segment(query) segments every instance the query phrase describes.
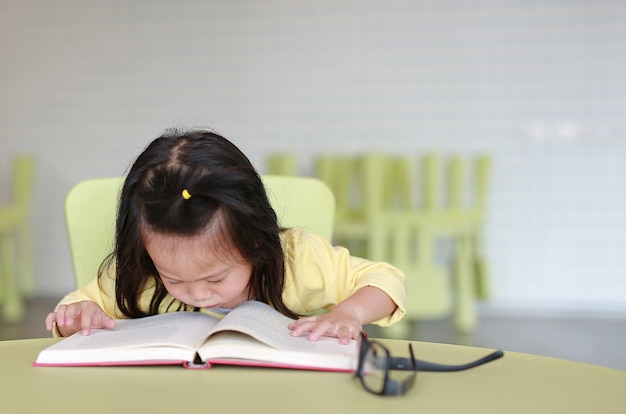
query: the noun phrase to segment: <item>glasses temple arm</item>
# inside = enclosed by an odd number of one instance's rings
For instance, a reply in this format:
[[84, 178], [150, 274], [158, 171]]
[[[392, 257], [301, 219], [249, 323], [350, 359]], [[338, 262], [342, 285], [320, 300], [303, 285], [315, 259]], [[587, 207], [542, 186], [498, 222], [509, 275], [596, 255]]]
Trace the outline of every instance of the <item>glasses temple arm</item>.
[[[459, 371], [469, 369], [489, 362], [498, 359], [504, 355], [503, 351], [498, 350], [486, 356], [472, 362], [466, 364], [456, 365], [450, 365], [431, 362], [418, 359], [415, 359], [418, 371], [429, 372], [448, 372]], [[395, 370], [413, 370], [413, 366], [411, 358], [391, 357], [390, 360], [390, 369]]]

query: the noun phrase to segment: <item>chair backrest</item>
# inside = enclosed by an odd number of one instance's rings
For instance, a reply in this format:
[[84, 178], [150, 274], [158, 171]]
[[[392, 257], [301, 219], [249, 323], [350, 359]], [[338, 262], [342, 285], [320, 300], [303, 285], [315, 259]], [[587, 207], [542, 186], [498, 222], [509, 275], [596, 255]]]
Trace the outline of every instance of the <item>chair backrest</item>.
[[31, 214], [32, 202], [34, 191], [36, 164], [36, 160], [32, 157], [24, 155], [17, 155], [12, 160], [11, 174], [12, 196], [10, 200], [0, 205], [0, 317], [11, 323], [18, 322], [24, 313], [24, 305], [23, 298], [32, 295], [35, 290], [35, 276], [34, 267]]
[[[82, 286], [94, 278], [101, 263], [112, 252], [115, 233], [115, 222], [119, 192], [123, 183], [123, 177], [82, 180], [69, 191], [65, 201], [65, 217], [72, 263], [77, 286]], [[264, 175], [262, 177], [270, 201], [277, 214], [280, 224], [285, 227], [299, 227], [308, 232], [314, 232], [331, 241], [334, 221], [335, 203], [333, 194], [326, 184], [316, 178]]]
[[14, 156], [12, 162], [11, 173], [12, 199], [4, 205], [0, 205], [0, 223], [3, 223], [2, 227], [13, 229], [24, 224], [27, 220], [31, 209], [36, 166], [36, 162], [34, 158], [24, 155]]

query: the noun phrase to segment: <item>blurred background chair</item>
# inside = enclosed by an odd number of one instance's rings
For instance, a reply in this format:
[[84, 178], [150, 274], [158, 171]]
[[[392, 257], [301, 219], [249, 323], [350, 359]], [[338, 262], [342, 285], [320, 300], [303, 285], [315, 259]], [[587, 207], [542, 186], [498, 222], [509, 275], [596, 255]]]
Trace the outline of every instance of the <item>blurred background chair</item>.
[[366, 154], [359, 156], [341, 156], [329, 155], [317, 157], [315, 165], [315, 175], [328, 184], [335, 196], [337, 207], [333, 238], [336, 244], [342, 245], [350, 249], [353, 254], [357, 256], [368, 257], [367, 244], [368, 236], [367, 223], [370, 217], [382, 211], [406, 210], [410, 208], [412, 193], [410, 159], [403, 157], [393, 157], [381, 154]]
[[[115, 235], [115, 223], [119, 193], [123, 182], [123, 177], [86, 180], [78, 183], [67, 194], [65, 204], [65, 216], [72, 263], [77, 286], [83, 286], [95, 277], [101, 263], [112, 252]], [[334, 197], [328, 186], [319, 179], [307, 177], [294, 177], [270, 175], [263, 175], [262, 178], [270, 201], [277, 214], [280, 224], [285, 227], [300, 227], [305, 231], [317, 233], [330, 241], [332, 237], [335, 207]]]
[[123, 176], [110, 178], [94, 179], [82, 181], [71, 188], [66, 197], [65, 204], [65, 218], [71, 258], [77, 288], [85, 285], [96, 276], [100, 265], [103, 261], [113, 250], [115, 235], [115, 224], [119, 194], [123, 183]]
[[20, 321], [24, 311], [23, 297], [31, 296], [34, 292], [35, 286], [33, 243], [31, 229], [31, 210], [36, 164], [35, 160], [28, 156], [17, 156], [12, 161], [11, 181], [12, 191], [11, 200], [5, 205], [0, 205], [0, 303], [4, 320], [11, 323]]
[[268, 174], [275, 175], [279, 175], [294, 176], [298, 174], [297, 165], [297, 159], [295, 155], [290, 153], [277, 153], [269, 156], [267, 162]]
[[[315, 174], [330, 185], [337, 201], [334, 242], [349, 248], [353, 254], [373, 260], [392, 263], [406, 273], [409, 287], [409, 299], [405, 321], [386, 331], [393, 336], [409, 337], [406, 331], [410, 322], [452, 316], [455, 328], [460, 332], [471, 332], [477, 323], [476, 300], [489, 297], [488, 267], [482, 248], [482, 226], [484, 221], [488, 183], [491, 172], [490, 157], [476, 157], [472, 162], [473, 174], [469, 174], [470, 167], [462, 156], [451, 156], [448, 163], [444, 165], [439, 155], [432, 153], [422, 156], [416, 169], [420, 180], [414, 180], [410, 158], [377, 153], [354, 156], [326, 155], [316, 158]], [[448, 257], [441, 251], [449, 251]]]

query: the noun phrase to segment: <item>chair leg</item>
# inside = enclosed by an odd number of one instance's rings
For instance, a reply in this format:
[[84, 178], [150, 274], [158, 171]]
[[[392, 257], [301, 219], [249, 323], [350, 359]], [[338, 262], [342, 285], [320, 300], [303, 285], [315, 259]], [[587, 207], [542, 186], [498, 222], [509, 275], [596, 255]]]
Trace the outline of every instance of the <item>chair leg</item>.
[[475, 290], [475, 283], [472, 270], [472, 260], [470, 252], [469, 240], [466, 235], [459, 235], [456, 239], [456, 245], [454, 263], [454, 270], [456, 301], [456, 306], [453, 317], [455, 328], [462, 333], [469, 333], [475, 328], [477, 321], [477, 315], [475, 299], [476, 295]]
[[0, 236], [0, 275], [3, 279], [3, 293], [4, 297], [2, 302], [2, 315], [5, 321], [9, 323], [16, 323], [22, 318], [24, 311], [24, 305], [16, 282], [15, 273], [15, 259], [14, 239], [11, 234], [4, 234]]
[[34, 295], [36, 287], [35, 279], [34, 264], [33, 243], [31, 230], [29, 225], [26, 223], [18, 229], [18, 266], [16, 266], [17, 273], [19, 276], [19, 290], [24, 297], [31, 297]]
[[489, 299], [491, 295], [489, 269], [488, 264], [485, 258], [482, 246], [481, 237], [482, 236], [477, 230], [472, 237], [472, 252], [474, 264], [474, 277], [476, 285], [476, 293], [479, 299]]

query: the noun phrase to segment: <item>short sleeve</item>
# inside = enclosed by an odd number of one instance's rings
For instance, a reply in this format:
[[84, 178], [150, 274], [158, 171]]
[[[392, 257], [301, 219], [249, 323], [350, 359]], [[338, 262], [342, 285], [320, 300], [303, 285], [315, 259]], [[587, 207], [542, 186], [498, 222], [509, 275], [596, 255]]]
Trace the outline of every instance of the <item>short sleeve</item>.
[[329, 310], [364, 286], [373, 286], [385, 292], [395, 303], [397, 307], [394, 313], [373, 323], [382, 326], [388, 326], [400, 320], [406, 312], [405, 307], [407, 293], [405, 276], [399, 269], [385, 262], [376, 262], [352, 256], [346, 248], [333, 245], [319, 235], [306, 233], [294, 228], [283, 232], [282, 237], [285, 256], [285, 288], [283, 299], [286, 305], [293, 311], [300, 314], [309, 314], [325, 310]]

